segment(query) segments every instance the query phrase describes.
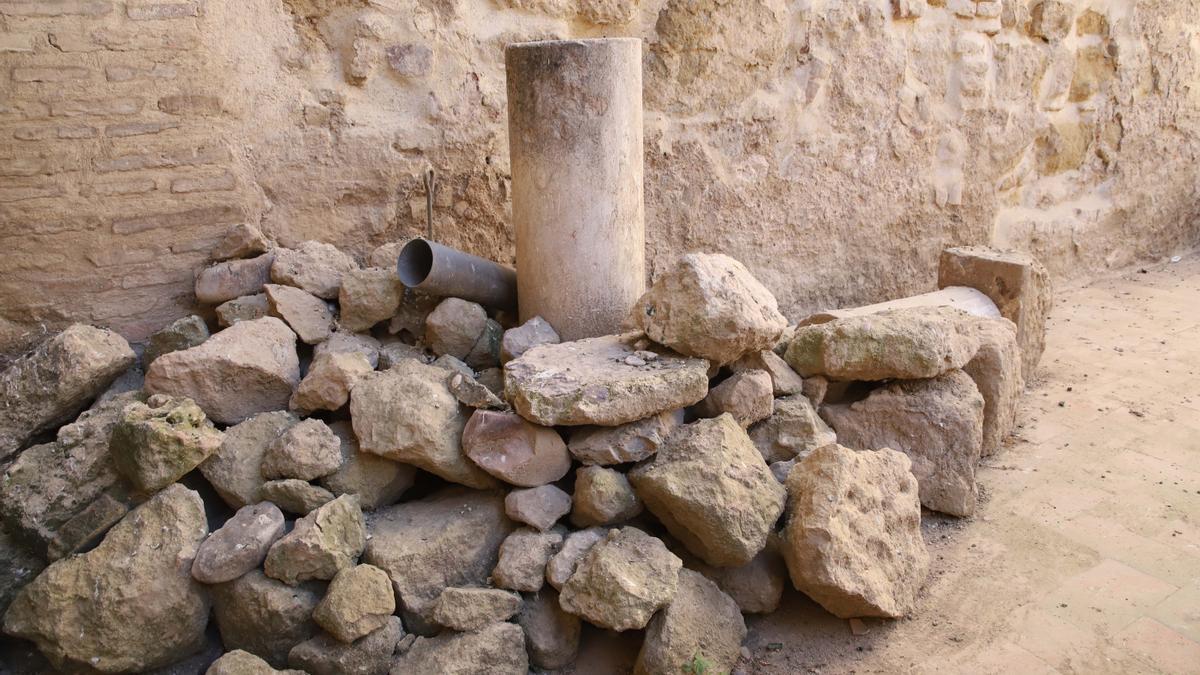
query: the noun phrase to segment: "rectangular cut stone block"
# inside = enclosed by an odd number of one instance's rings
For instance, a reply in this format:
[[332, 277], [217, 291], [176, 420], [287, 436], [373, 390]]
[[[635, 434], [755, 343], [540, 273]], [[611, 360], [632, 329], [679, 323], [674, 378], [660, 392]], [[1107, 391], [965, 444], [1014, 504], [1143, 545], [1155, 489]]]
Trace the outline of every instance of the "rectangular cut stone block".
[[36, 35], [32, 33], [0, 33], [0, 52], [30, 52], [34, 51], [34, 47]]
[[105, 134], [110, 137], [125, 137], [156, 134], [180, 128], [180, 123], [175, 121], [167, 122], [134, 122], [109, 125], [105, 128]]
[[142, 104], [140, 100], [132, 98], [112, 98], [108, 99], [76, 100], [54, 101], [50, 103], [50, 116], [123, 115], [134, 114], [141, 110]]
[[190, 2], [180, 3], [160, 3], [128, 4], [126, 10], [127, 16], [132, 20], [162, 20], [194, 17], [200, 15], [200, 8], [198, 3]]
[[91, 72], [86, 68], [71, 66], [64, 67], [28, 67], [14, 68], [12, 72], [12, 79], [17, 82], [62, 82], [87, 78]]
[[94, 17], [108, 15], [112, 10], [112, 2], [100, 0], [25, 0], [0, 3], [0, 15], [27, 17], [89, 16]]
[[213, 206], [166, 213], [156, 214], [114, 220], [112, 227], [114, 234], [128, 234], [152, 229], [165, 228], [195, 227], [218, 224], [232, 224], [238, 222], [243, 216], [241, 210], [233, 206]]

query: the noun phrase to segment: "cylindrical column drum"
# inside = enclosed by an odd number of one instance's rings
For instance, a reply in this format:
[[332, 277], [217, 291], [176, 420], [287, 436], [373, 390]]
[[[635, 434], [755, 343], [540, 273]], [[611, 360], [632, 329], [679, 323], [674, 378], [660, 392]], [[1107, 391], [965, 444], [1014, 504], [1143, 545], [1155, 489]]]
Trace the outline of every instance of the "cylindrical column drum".
[[522, 321], [539, 315], [553, 326], [565, 341], [614, 333], [645, 289], [645, 245], [643, 191], [643, 135], [641, 41], [631, 37], [510, 44], [506, 51], [507, 84], [512, 185], [512, 214], [515, 232], [519, 313]]

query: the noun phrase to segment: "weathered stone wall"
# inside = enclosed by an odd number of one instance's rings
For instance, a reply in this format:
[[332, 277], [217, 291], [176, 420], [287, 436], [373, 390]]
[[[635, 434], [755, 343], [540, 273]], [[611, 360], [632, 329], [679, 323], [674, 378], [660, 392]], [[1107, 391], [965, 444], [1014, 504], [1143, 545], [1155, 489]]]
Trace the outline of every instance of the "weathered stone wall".
[[0, 351], [18, 348], [41, 330], [71, 320], [93, 321], [139, 339], [189, 308], [192, 274], [228, 223], [254, 221], [285, 246], [313, 237], [365, 254], [375, 245], [425, 231], [423, 173], [432, 166], [438, 174], [434, 235], [450, 244], [506, 261], [512, 258], [503, 62], [505, 43], [551, 37], [629, 35], [645, 39], [646, 191], [650, 270], [657, 271], [684, 250], [722, 250], [745, 262], [776, 294], [788, 316], [824, 306], [885, 299], [933, 287], [938, 252], [947, 244], [988, 243], [1031, 249], [1062, 279], [1194, 245], [1200, 232], [1200, 5], [1178, 0], [361, 0], [0, 0], [0, 293]]

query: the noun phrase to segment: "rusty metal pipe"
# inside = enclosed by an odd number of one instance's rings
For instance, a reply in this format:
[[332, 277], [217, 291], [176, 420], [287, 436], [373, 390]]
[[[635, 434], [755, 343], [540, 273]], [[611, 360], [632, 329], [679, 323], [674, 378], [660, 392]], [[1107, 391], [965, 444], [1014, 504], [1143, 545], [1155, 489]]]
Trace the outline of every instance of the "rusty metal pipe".
[[454, 249], [423, 238], [414, 238], [403, 247], [397, 259], [397, 273], [400, 280], [407, 288], [432, 296], [456, 297], [498, 309], [515, 309], [517, 305], [517, 291], [516, 272], [512, 269], [489, 260]]

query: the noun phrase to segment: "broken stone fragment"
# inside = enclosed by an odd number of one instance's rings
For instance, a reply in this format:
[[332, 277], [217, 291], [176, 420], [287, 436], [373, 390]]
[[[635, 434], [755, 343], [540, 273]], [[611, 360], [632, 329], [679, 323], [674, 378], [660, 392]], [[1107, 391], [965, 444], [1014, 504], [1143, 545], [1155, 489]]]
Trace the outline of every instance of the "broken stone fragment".
[[739, 567], [721, 568], [709, 566], [697, 561], [695, 565], [685, 562], [688, 567], [701, 573], [718, 585], [723, 592], [733, 599], [743, 613], [770, 614], [778, 609], [787, 577], [787, 569], [779, 549], [778, 537], [773, 534], [768, 541], [768, 545], [747, 564]]
[[714, 419], [700, 420], [676, 430], [651, 461], [641, 465], [630, 472], [629, 479], [648, 509], [693, 553], [709, 564], [726, 567], [743, 566], [762, 550], [784, 507], [785, 491], [774, 478], [767, 465], [746, 434], [729, 414]]
[[978, 339], [970, 328], [970, 316], [959, 310], [945, 307], [919, 307], [844, 318], [824, 323], [798, 327], [785, 353], [785, 360], [802, 376], [820, 375], [839, 380], [875, 381], [893, 379], [921, 379], [935, 377], [947, 371], [961, 368], [974, 356], [979, 346]]
[[210, 253], [211, 259], [217, 261], [246, 257], [263, 253], [270, 249], [270, 243], [257, 226], [243, 223], [231, 226], [222, 239]]
[[363, 509], [368, 511], [395, 503], [413, 484], [417, 471], [415, 467], [368, 453], [361, 452], [349, 422], [340, 421], [329, 424], [330, 428], [339, 439], [342, 461], [337, 471], [319, 479], [320, 484], [335, 495], [358, 494]]
[[317, 624], [335, 638], [346, 643], [353, 642], [384, 626], [395, 610], [395, 599], [389, 578], [386, 572], [372, 565], [365, 564], [342, 569], [333, 579], [329, 586], [325, 596], [315, 609], [313, 617]]
[[271, 281], [270, 271], [276, 260], [276, 253], [270, 252], [253, 258], [221, 262], [201, 270], [196, 276], [194, 291], [197, 301], [202, 304], [213, 305], [219, 304], [244, 296], [251, 296], [262, 292], [263, 286]]
[[388, 370], [402, 361], [411, 359], [423, 364], [429, 364], [434, 361], [434, 357], [422, 347], [397, 341], [386, 343], [381, 348], [379, 354], [378, 369], [383, 370]]
[[215, 312], [220, 326], [227, 327], [241, 321], [260, 319], [268, 315], [269, 311], [269, 303], [265, 293], [257, 293], [257, 294], [241, 296], [222, 303], [216, 307]]
[[980, 348], [973, 359], [964, 366], [964, 371], [975, 383], [984, 400], [983, 435], [981, 455], [987, 457], [998, 451], [1004, 441], [1015, 428], [1020, 397], [1024, 389], [1020, 347], [1017, 341], [1015, 326], [1006, 319], [976, 321], [975, 328], [980, 339]]
[[147, 393], [192, 398], [213, 421], [223, 424], [236, 424], [257, 413], [285, 409], [299, 378], [299, 361], [295, 346], [296, 335], [279, 319], [267, 317], [262, 319], [239, 322], [216, 334], [199, 346], [161, 356], [147, 369], [145, 384]]
[[206, 671], [204, 675], [304, 675], [302, 671], [290, 670], [277, 670], [264, 660], [248, 652], [239, 649], [228, 652], [212, 663]]
[[261, 471], [262, 462], [268, 448], [281, 434], [299, 421], [294, 415], [283, 411], [258, 414], [228, 429], [217, 452], [199, 466], [201, 473], [226, 503], [236, 509], [258, 501], [261, 488], [265, 481]]
[[520, 326], [505, 331], [501, 340], [500, 361], [505, 363], [519, 357], [531, 348], [543, 344], [557, 344], [562, 340], [550, 324], [539, 316], [535, 316]]
[[566, 445], [554, 430], [529, 423], [514, 413], [485, 410], [475, 410], [463, 430], [462, 443], [463, 450], [471, 461], [490, 474], [511, 484], [524, 487], [534, 487], [554, 482], [562, 478], [570, 469], [571, 461]]
[[471, 408], [496, 410], [507, 409], [508, 405], [483, 383], [462, 373], [453, 373], [448, 380], [448, 387], [459, 402]]
[[668, 550], [660, 540], [632, 527], [611, 530], [603, 540], [590, 548], [579, 561], [573, 573], [560, 590], [560, 604], [563, 609], [597, 626], [618, 631], [645, 628], [654, 613], [671, 602], [676, 594], [682, 561]]
[[653, 455], [672, 432], [684, 423], [684, 410], [674, 410], [660, 413], [642, 420], [614, 427], [582, 427], [572, 431], [567, 448], [575, 458], [586, 465], [599, 465], [604, 466], [641, 461]]
[[390, 320], [396, 313], [402, 301], [404, 288], [397, 277], [394, 265], [387, 268], [372, 267], [348, 272], [343, 277], [338, 297], [340, 310], [339, 323], [347, 331], [367, 331], [380, 322]]
[[168, 326], [150, 336], [148, 344], [143, 354], [142, 363], [147, 366], [160, 356], [164, 354], [194, 347], [204, 342], [210, 336], [207, 326], [200, 316], [191, 315], [177, 320]]
[[308, 481], [333, 473], [341, 466], [342, 458], [339, 439], [323, 421], [312, 417], [289, 427], [270, 444], [262, 459], [261, 474], [265, 479], [292, 478]]
[[891, 450], [854, 451], [838, 445], [828, 445], [813, 452], [799, 463], [788, 477], [789, 513], [782, 537], [782, 550], [794, 586], [839, 618], [904, 616], [911, 611], [928, 572], [929, 558], [921, 532], [921, 508], [907, 456]]
[[802, 394], [774, 400], [772, 416], [752, 426], [748, 431], [749, 437], [765, 460], [770, 463], [780, 462], [803, 456], [819, 447], [837, 441], [834, 432], [819, 416], [812, 403]]
[[493, 586], [518, 591], [535, 592], [541, 589], [545, 581], [545, 572], [548, 561], [558, 550], [564, 538], [560, 532], [541, 532], [528, 528], [519, 528], [507, 537], [500, 548], [498, 561], [491, 575]]
[[266, 481], [260, 491], [260, 499], [276, 505], [284, 511], [301, 516], [306, 515], [335, 498], [334, 494], [324, 488], [300, 479], [289, 478], [285, 479]]
[[300, 668], [309, 675], [387, 675], [397, 646], [404, 634], [399, 617], [391, 616], [386, 618], [384, 625], [366, 636], [352, 643], [345, 643], [323, 633], [297, 645], [289, 652], [288, 661], [293, 667]]
[[597, 466], [589, 466], [579, 469], [576, 473], [575, 491], [572, 498], [574, 506], [571, 516], [572, 523], [579, 527], [587, 527], [605, 525], [614, 525], [628, 521], [641, 513], [643, 505], [624, 474], [615, 470]]
[[365, 544], [365, 527], [362, 513], [356, 495], [344, 495], [324, 505], [296, 522], [294, 529], [274, 544], [268, 552], [264, 568], [267, 575], [293, 586], [310, 579], [331, 579], [341, 570], [352, 565], [362, 552]]
[[741, 427], [745, 428], [771, 415], [773, 407], [772, 381], [769, 374], [761, 370], [747, 370], [736, 373], [711, 390], [706, 397], [697, 406], [697, 414], [702, 417], [716, 417], [725, 413], [731, 414]]
[[5, 460], [36, 434], [72, 419], [136, 360], [136, 355], [125, 340], [114, 332], [81, 324], [74, 324], [16, 360], [0, 374], [0, 388], [4, 393], [4, 405], [0, 405], [0, 461]]
[[319, 586], [312, 584], [301, 586], [291, 586], [265, 576], [262, 571], [255, 569], [232, 581], [211, 587], [215, 621], [226, 649], [242, 649], [266, 660], [274, 667], [282, 668], [286, 666], [289, 652], [294, 646], [312, 637], [318, 630], [311, 617], [321, 597]]
[[418, 501], [406, 502], [378, 510], [370, 515], [368, 530], [370, 534], [362, 561], [387, 571], [401, 604], [405, 625], [409, 630], [426, 634], [436, 632], [433, 605], [444, 589], [453, 586], [483, 586], [498, 559], [500, 545], [514, 526], [505, 516], [502, 495], [495, 493], [452, 488]]
[[721, 364], [733, 362], [746, 353], [772, 348], [788, 323], [779, 311], [775, 297], [738, 261], [726, 255], [692, 253], [682, 256], [642, 297], [631, 311], [630, 322], [650, 339], [685, 355], [700, 357]]
[[495, 480], [463, 455], [461, 440], [467, 417], [464, 410], [447, 387], [445, 370], [405, 359], [388, 370], [367, 374], [352, 389], [350, 406], [352, 422], [362, 450], [390, 459], [411, 464], [454, 482], [481, 489], [497, 485]]
[[148, 404], [137, 402], [129, 404], [122, 413], [121, 419], [113, 428], [110, 444], [110, 450], [114, 466], [141, 493], [151, 493], [170, 485], [195, 468], [218, 450], [223, 442], [223, 433], [216, 429], [200, 408], [192, 400], [157, 395], [150, 397]]
[[574, 572], [579, 560], [596, 544], [604, 539], [609, 529], [602, 527], [594, 527], [569, 533], [564, 540], [559, 550], [548, 562], [546, 566], [546, 580], [556, 589], [560, 589]]
[[572, 510], [572, 497], [554, 485], [543, 485], [532, 489], [516, 490], [509, 492], [505, 499], [505, 510], [508, 517], [518, 522], [525, 523], [543, 532], [549, 529], [560, 519]]
[[550, 589], [545, 589], [527, 597], [516, 620], [525, 633], [527, 649], [531, 665], [544, 669], [551, 670], [563, 668], [574, 661], [578, 652], [581, 632], [581, 622], [578, 617], [563, 611], [559, 603], [559, 593]]
[[259, 503], [241, 508], [222, 526], [201, 543], [191, 567], [191, 574], [197, 580], [206, 584], [219, 584], [236, 579], [261, 565], [271, 545], [283, 535], [285, 530], [285, 520], [283, 514], [273, 503]]
[[921, 504], [932, 510], [957, 516], [968, 516], [974, 513], [978, 491], [975, 474], [982, 448], [984, 400], [971, 378], [961, 371], [953, 371], [932, 379], [896, 382], [873, 391], [866, 399], [848, 404], [826, 405], [821, 412], [836, 432], [840, 444], [859, 450], [893, 449], [905, 453], [912, 461], [912, 471], [919, 483]]
[[320, 410], [337, 411], [349, 401], [350, 392], [359, 379], [374, 370], [364, 354], [355, 352], [325, 353], [315, 357], [306, 374], [299, 384], [288, 405], [294, 410], [305, 412]]
[[445, 298], [425, 319], [425, 339], [431, 350], [438, 355], [450, 355], [465, 362], [487, 329], [488, 316], [485, 309], [479, 304], [456, 298]]
[[180, 661], [202, 648], [210, 603], [202, 586], [191, 577], [188, 570], [207, 531], [203, 502], [197, 493], [176, 483], [155, 495], [111, 529], [97, 549], [55, 562], [21, 590], [4, 616], [3, 629], [6, 634], [32, 641], [57, 668], [90, 668], [107, 672], [141, 672]]
[[525, 646], [524, 636], [520, 627], [511, 623], [497, 622], [473, 632], [445, 632], [433, 638], [418, 637], [412, 647], [394, 662], [392, 673], [436, 673], [440, 675], [476, 675], [483, 672], [492, 675], [527, 675], [529, 666]]
[[798, 374], [779, 356], [769, 349], [748, 353], [728, 366], [735, 373], [746, 371], [765, 371], [771, 377], [773, 396], [778, 397], [801, 393], [804, 385], [804, 379]]
[[824, 376], [814, 376], [805, 379], [803, 388], [801, 393], [810, 401], [812, 406], [817, 407], [823, 404], [828, 392], [829, 382]]
[[274, 262], [270, 267], [270, 278], [274, 283], [296, 287], [322, 299], [330, 300], [337, 299], [344, 274], [359, 268], [353, 258], [329, 244], [310, 240], [303, 242], [294, 249], [276, 249]]
[[441, 303], [441, 298], [425, 295], [411, 289], [405, 289], [403, 299], [397, 312], [388, 324], [388, 332], [393, 335], [406, 334], [413, 340], [426, 342], [425, 326], [427, 317]]
[[324, 354], [343, 353], [359, 353], [365, 357], [373, 369], [379, 365], [381, 345], [379, 341], [368, 334], [352, 333], [338, 330], [333, 332], [327, 340], [317, 345], [314, 349], [313, 356], [315, 360]]
[[462, 631], [478, 630], [494, 622], [506, 621], [515, 615], [521, 607], [522, 601], [520, 595], [508, 591], [490, 588], [464, 588], [446, 588], [438, 598], [433, 608], [433, 618], [439, 624], [453, 630]]
[[269, 307], [269, 314], [285, 321], [305, 344], [316, 344], [328, 339], [333, 329], [333, 314], [326, 302], [302, 290], [289, 286], [273, 284], [266, 284], [265, 289]]
[[683, 569], [678, 572], [678, 590], [671, 602], [650, 620], [634, 669], [635, 675], [689, 672], [698, 661], [704, 663], [715, 672], [731, 672], [736, 664], [747, 629], [737, 604], [711, 581], [693, 570]]
[[636, 333], [623, 336], [607, 336], [557, 344], [536, 346], [505, 365], [505, 396], [521, 416], [543, 426], [570, 425], [617, 426], [688, 406], [702, 400], [708, 391], [708, 362], [702, 359], [687, 358], [668, 353], [659, 354], [654, 360], [633, 366], [625, 360], [635, 352]]

